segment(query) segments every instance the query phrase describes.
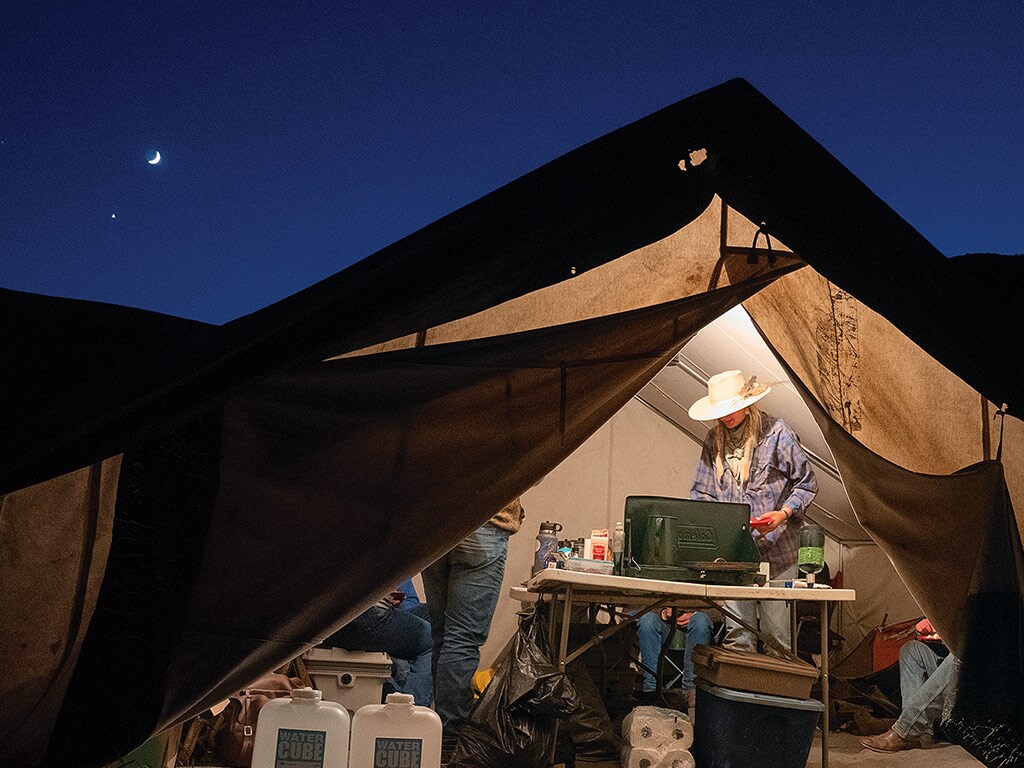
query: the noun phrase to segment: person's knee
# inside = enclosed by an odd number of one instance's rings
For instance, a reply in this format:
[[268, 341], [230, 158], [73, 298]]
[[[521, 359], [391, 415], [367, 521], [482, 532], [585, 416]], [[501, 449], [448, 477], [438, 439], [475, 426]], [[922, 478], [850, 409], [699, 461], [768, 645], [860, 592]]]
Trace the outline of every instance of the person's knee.
[[687, 627], [687, 631], [693, 633], [698, 637], [710, 639], [712, 633], [713, 623], [707, 613], [699, 611], [694, 613], [690, 618]]
[[433, 636], [430, 624], [426, 622], [420, 622], [420, 624], [410, 636], [410, 643], [413, 649], [412, 656], [418, 656], [431, 651], [434, 644]]
[[637, 619], [637, 623], [638, 631], [643, 632], [651, 631], [658, 632], [661, 620], [656, 612], [647, 612]]
[[899, 653], [899, 662], [902, 667], [911, 664], [921, 666], [926, 659], [926, 654], [933, 655], [933, 652], [922, 642], [916, 640], [912, 640], [901, 646]]

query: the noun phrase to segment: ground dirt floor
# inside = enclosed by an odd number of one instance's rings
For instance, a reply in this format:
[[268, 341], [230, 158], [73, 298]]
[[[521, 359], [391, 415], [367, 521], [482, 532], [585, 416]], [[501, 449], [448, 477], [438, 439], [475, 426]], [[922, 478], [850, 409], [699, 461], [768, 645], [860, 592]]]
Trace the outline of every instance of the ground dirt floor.
[[[859, 768], [977, 768], [982, 765], [961, 747], [947, 743], [937, 743], [926, 748], [907, 750], [892, 754], [883, 754], [864, 749], [859, 745], [858, 736], [847, 733], [830, 733], [830, 768], [843, 768], [847, 766], [855, 766]], [[821, 768], [820, 732], [816, 732], [814, 741], [806, 768]]]

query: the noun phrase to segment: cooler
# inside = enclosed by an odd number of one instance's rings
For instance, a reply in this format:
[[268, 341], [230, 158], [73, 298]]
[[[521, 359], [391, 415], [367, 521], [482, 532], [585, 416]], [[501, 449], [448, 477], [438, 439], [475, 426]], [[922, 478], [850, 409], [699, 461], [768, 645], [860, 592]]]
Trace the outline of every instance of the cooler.
[[321, 691], [324, 700], [337, 702], [345, 706], [351, 716], [361, 707], [368, 704], [382, 704], [384, 681], [391, 675], [392, 663], [390, 657], [383, 652], [348, 651], [340, 648], [316, 647], [302, 655], [313, 684]]
[[818, 668], [806, 663], [780, 659], [757, 653], [739, 651], [699, 644], [691, 651], [695, 676], [714, 686], [758, 693], [801, 699], [806, 699], [810, 694], [814, 682], [818, 676]]
[[698, 768], [804, 768], [811, 748], [815, 727], [824, 708], [821, 702], [811, 699], [797, 699], [721, 688], [698, 680], [694, 741], [691, 750]]

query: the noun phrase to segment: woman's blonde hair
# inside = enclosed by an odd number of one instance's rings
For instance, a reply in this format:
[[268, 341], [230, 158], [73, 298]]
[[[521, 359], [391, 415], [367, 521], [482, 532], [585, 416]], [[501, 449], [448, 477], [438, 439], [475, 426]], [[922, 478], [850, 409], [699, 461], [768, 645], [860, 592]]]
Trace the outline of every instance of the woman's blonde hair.
[[[739, 426], [742, 443], [749, 448], [744, 451], [744, 458], [743, 465], [745, 469], [741, 474], [746, 475], [749, 471], [749, 464], [753, 450], [760, 439], [764, 421], [763, 413], [754, 405], [746, 406], [747, 416]], [[714, 442], [714, 462], [717, 475], [719, 479], [724, 471], [726, 446], [725, 441], [726, 428], [720, 421], [716, 421], [713, 428]], [[739, 478], [741, 483], [745, 484], [748, 479], [745, 475]]]

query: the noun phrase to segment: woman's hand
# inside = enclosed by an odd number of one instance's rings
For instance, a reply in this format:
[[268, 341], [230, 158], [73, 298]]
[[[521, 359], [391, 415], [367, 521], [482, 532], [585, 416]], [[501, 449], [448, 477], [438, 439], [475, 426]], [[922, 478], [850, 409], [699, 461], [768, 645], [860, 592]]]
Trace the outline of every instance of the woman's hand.
[[779, 510], [766, 513], [757, 518], [758, 522], [755, 527], [762, 535], [773, 531], [780, 525], [787, 520], [791, 513], [785, 510]]

